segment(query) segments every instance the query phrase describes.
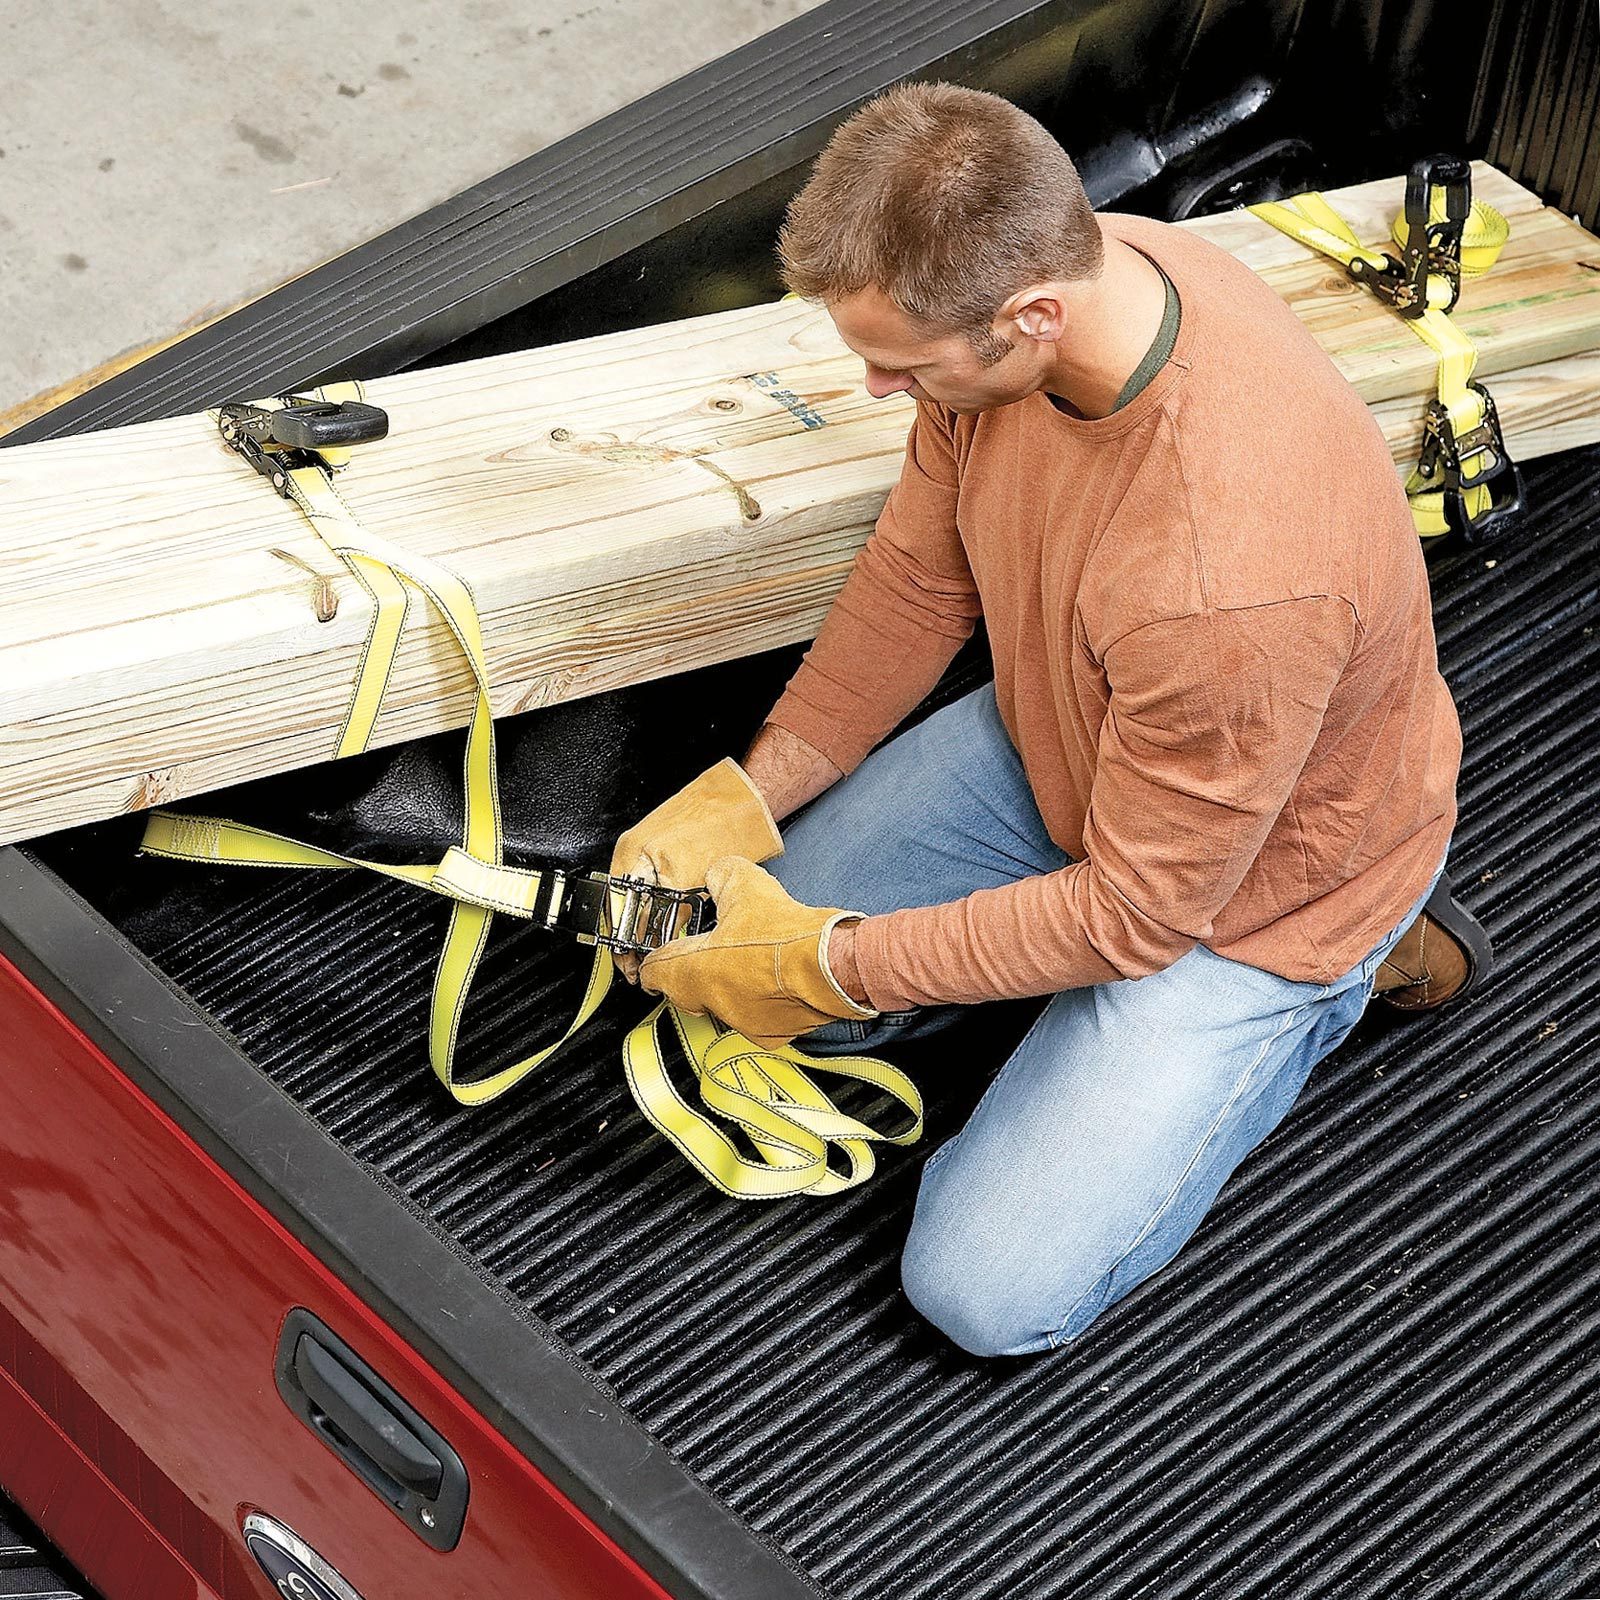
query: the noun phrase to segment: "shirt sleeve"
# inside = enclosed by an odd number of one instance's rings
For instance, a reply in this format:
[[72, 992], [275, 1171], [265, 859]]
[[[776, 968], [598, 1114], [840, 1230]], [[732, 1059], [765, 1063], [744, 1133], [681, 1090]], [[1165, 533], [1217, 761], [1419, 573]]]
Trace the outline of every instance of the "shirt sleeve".
[[953, 436], [953, 414], [946, 409], [918, 401], [899, 478], [812, 643], [765, 722], [787, 728], [848, 773], [925, 697], [975, 626], [982, 606], [956, 523], [959, 471]]
[[973, 893], [958, 901], [869, 917], [858, 926], [855, 957], [869, 1000], [879, 1009], [1035, 995], [1156, 973], [1210, 936], [1215, 918], [1231, 899], [1290, 795], [1320, 732], [1329, 700], [1355, 645], [1354, 611], [1343, 598], [1318, 596], [1234, 609], [1211, 610], [1146, 624], [1118, 638], [1102, 656], [1109, 689], [1083, 837], [1085, 857], [1059, 870]]

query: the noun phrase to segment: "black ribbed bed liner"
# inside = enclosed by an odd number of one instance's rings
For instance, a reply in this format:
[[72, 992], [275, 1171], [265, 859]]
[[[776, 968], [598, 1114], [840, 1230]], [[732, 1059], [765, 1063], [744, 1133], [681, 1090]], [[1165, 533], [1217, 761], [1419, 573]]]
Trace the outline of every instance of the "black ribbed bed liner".
[[[923, 1158], [964, 1119], [1040, 1002], [984, 1008], [948, 1035], [897, 1051], [929, 1098], [929, 1136], [913, 1151], [889, 1150], [871, 1184], [835, 1199], [741, 1204], [713, 1192], [643, 1123], [628, 1097], [618, 1057], [621, 1028], [643, 1009], [632, 990], [612, 999], [583, 1042], [500, 1104], [458, 1112], [432, 1082], [421, 1051], [426, 995], [441, 925], [438, 904], [375, 880], [214, 872], [150, 862], [105, 872], [106, 832], [88, 829], [36, 848], [239, 1038], [261, 1068], [468, 1249], [579, 1352], [640, 1420], [748, 1521], [839, 1598], [1350, 1600], [1600, 1596], [1598, 1049], [1600, 1037], [1600, 638], [1600, 448], [1535, 462], [1526, 473], [1537, 516], [1524, 536], [1483, 551], [1430, 550], [1441, 660], [1467, 740], [1451, 874], [1497, 943], [1499, 966], [1479, 996], [1434, 1018], [1367, 1018], [1314, 1075], [1288, 1119], [1244, 1165], [1179, 1259], [1059, 1352], [987, 1363], [967, 1357], [918, 1320], [898, 1289], [897, 1263]], [[528, 1051], [569, 1015], [584, 959], [518, 926], [490, 953], [463, 1057]], [[703, 722], [724, 687], [768, 705], [798, 652], [703, 673], [684, 697]], [[747, 738], [752, 722], [679, 759], [685, 774]], [[682, 778], [633, 772], [636, 794], [652, 802]]]
[[67, 1576], [65, 1563], [7, 1499], [0, 1493], [0, 1600], [84, 1600], [89, 1600], [90, 1592], [81, 1578]]

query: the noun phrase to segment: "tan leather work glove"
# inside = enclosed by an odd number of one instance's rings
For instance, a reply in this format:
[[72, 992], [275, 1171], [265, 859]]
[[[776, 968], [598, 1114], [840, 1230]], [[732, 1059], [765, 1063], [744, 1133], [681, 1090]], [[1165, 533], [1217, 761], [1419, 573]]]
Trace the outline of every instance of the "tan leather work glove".
[[[672, 888], [693, 888], [704, 884], [710, 860], [729, 853], [760, 863], [783, 853], [782, 837], [763, 796], [738, 762], [727, 756], [656, 807], [617, 838], [609, 870], [612, 874], [634, 876]], [[632, 952], [614, 952], [615, 964], [629, 982], [638, 982], [640, 957]]]
[[827, 964], [828, 936], [837, 923], [866, 913], [801, 905], [768, 873], [749, 859], [723, 855], [709, 865], [705, 882], [717, 906], [717, 925], [708, 933], [678, 938], [645, 956], [640, 972], [641, 985], [685, 1010], [710, 1015], [759, 1044], [776, 1046], [833, 1019], [875, 1017], [880, 1013], [853, 1000], [835, 980]]

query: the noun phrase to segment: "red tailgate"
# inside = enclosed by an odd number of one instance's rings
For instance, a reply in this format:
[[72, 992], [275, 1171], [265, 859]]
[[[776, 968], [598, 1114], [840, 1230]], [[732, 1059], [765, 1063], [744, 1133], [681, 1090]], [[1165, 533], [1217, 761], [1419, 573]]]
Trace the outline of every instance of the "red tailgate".
[[[241, 1518], [256, 1509], [292, 1527], [369, 1600], [467, 1593], [477, 1597], [657, 1600], [667, 1592], [587, 1520], [446, 1382], [129, 1080], [7, 961], [0, 967], [0, 1343], [0, 1481], [110, 1600], [146, 1595], [272, 1595], [275, 1590], [244, 1549]], [[471, 1490], [457, 1548], [435, 1551], [289, 1410], [274, 1384], [274, 1357], [286, 1317], [304, 1306], [363, 1357], [460, 1454]]]

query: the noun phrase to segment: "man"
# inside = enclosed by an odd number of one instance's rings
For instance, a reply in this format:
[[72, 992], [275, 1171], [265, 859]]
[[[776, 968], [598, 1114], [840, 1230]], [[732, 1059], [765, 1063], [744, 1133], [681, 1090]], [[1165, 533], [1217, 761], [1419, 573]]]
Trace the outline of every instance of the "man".
[[[974, 1354], [1018, 1354], [1059, 1346], [1177, 1253], [1239, 1161], [1286, 1113], [1314, 1065], [1345, 1037], [1376, 988], [1403, 1009], [1431, 1009], [1466, 993], [1491, 962], [1484, 930], [1451, 900], [1443, 865], [1455, 821], [1461, 728], [1437, 662], [1424, 560], [1400, 480], [1375, 419], [1291, 311], [1248, 267], [1194, 233], [1132, 214], [1093, 213], [1072, 162], [1038, 122], [1000, 98], [943, 83], [889, 90], [840, 126], [788, 213], [779, 244], [787, 285], [824, 304], [878, 397], [904, 391], [918, 403], [900, 478], [815, 640], [743, 759], [723, 761], [622, 836], [612, 867], [711, 888], [719, 925], [650, 954], [636, 974], [645, 987], [759, 1038], [855, 1052], [933, 1031], [966, 1005], [1002, 997], [1051, 997], [962, 1130], [926, 1160], [901, 1273], [912, 1304]], [[994, 660], [994, 680], [875, 749], [932, 687], [982, 613]]]

